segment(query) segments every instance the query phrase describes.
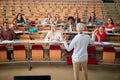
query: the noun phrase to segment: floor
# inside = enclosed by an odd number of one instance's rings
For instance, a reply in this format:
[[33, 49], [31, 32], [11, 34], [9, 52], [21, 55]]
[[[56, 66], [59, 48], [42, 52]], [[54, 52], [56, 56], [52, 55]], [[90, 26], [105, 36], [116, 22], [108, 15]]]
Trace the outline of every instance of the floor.
[[[73, 74], [72, 65], [68, 65], [61, 63], [32, 63], [32, 69], [30, 72], [28, 69], [28, 64], [24, 63], [15, 63], [11, 64], [0, 64], [0, 80], [13, 80], [14, 76], [23, 76], [28, 75], [26, 76], [42, 75], [51, 75], [51, 80], [73, 80]], [[88, 65], [88, 72], [89, 80], [120, 80], [120, 65], [108, 65], [100, 64], [98, 65]], [[80, 80], [84, 80], [84, 78], [81, 70], [80, 72]]]

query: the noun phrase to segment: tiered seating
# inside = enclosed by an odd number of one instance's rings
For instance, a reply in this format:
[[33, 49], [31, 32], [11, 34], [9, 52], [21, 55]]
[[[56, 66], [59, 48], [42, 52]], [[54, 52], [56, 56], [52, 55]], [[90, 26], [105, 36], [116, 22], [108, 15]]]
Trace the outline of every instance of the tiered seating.
[[[1, 12], [0, 16], [5, 16], [1, 18], [8, 18], [8, 21], [11, 22], [11, 19], [14, 18], [15, 15], [20, 12], [24, 14], [25, 17], [28, 16], [30, 17], [28, 18], [35, 19], [35, 17], [38, 17], [43, 19], [44, 17], [47, 13], [51, 13], [52, 16], [54, 16], [54, 14], [58, 13], [63, 20], [67, 17], [70, 16], [74, 16], [74, 14], [76, 11], [80, 13], [79, 14], [80, 18], [88, 18], [88, 17], [90, 13], [90, 12], [95, 11], [97, 11], [95, 12], [100, 14], [96, 16], [100, 19], [101, 23], [103, 20], [102, 13], [101, 4], [100, 0], [88, 0], [90, 1], [86, 0], [78, 0], [80, 1], [76, 0], [29, 0], [29, 3], [28, 0], [16, 0], [18, 1], [10, 0], [2, 0], [0, 4], [1, 4], [0, 7], [0, 14]], [[2, 20], [2, 19], [0, 20], [1, 22]]]

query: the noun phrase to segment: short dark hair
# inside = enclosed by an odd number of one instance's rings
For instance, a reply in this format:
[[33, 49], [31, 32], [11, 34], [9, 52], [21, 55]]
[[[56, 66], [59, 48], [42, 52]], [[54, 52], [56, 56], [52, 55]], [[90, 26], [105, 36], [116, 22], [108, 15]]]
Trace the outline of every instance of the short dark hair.
[[74, 22], [75, 20], [73, 16], [69, 16], [68, 18], [68, 22], [71, 18]]

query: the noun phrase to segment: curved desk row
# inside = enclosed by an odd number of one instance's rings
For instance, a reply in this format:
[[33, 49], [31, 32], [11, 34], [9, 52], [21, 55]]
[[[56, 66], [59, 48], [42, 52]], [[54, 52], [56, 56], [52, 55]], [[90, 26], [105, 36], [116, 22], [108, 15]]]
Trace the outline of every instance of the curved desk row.
[[[18, 40], [13, 40], [15, 41], [4, 41], [0, 42], [0, 45], [4, 46], [6, 44], [13, 44], [13, 46], [12, 47], [9, 48], [13, 49], [14, 44], [15, 45], [20, 44], [24, 45], [26, 47], [27, 53], [26, 52], [27, 58], [28, 58], [29, 55], [29, 58], [30, 58], [31, 54], [31, 50], [32, 50], [31, 46], [37, 44], [37, 45], [40, 44], [46, 44], [44, 45], [43, 46], [44, 54], [43, 52], [44, 59], [43, 60], [39, 60], [33, 61], [35, 60], [27, 59], [25, 61], [19, 61], [5, 62], [0, 62], [0, 64], [7, 63], [13, 63], [18, 62], [19, 63], [23, 62], [27, 62], [29, 66], [29, 71], [31, 68], [31, 62], [65, 62], [67, 61], [63, 60], [64, 56], [61, 56], [61, 60], [56, 61], [52, 61], [48, 59], [47, 58], [45, 55], [48, 54], [49, 46], [49, 44], [60, 44], [61, 46], [61, 52], [62, 50], [61, 54], [63, 55], [64, 51], [65, 51], [65, 47], [63, 46], [63, 42], [65, 41], [60, 41], [62, 42], [58, 41], [54, 42], [55, 41], [47, 41], [33, 40], [26, 40], [22, 41]], [[98, 47], [97, 46], [103, 47], [106, 46], [112, 46], [117, 47], [115, 46], [120, 47], [120, 45], [120, 43], [107, 42], [103, 42], [99, 43], [100, 42], [93, 42], [95, 43], [91, 45], [95, 45], [98, 51]], [[119, 47], [119, 52], [120, 50], [120, 49]], [[102, 49], [101, 50], [102, 52]]]
[[[17, 34], [29, 34], [31, 32], [25, 31], [20, 31], [18, 30], [14, 32]], [[120, 33], [107, 33], [107, 36], [120, 36]], [[64, 34], [75, 34], [75, 35], [79, 33], [72, 31], [74, 32], [61, 32]], [[51, 30], [44, 30], [36, 32], [37, 33], [46, 33]], [[85, 31], [82, 33], [87, 34], [92, 34], [92, 32]]]

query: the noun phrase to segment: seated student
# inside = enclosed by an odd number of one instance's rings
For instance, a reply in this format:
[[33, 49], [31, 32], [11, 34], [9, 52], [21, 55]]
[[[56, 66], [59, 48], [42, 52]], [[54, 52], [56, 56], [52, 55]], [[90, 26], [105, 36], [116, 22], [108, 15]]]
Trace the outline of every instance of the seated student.
[[52, 24], [53, 22], [52, 16], [49, 14], [48, 13], [42, 23], [42, 24], [46, 25], [44, 24]]
[[100, 27], [95, 29], [92, 35], [93, 37], [94, 35], [94, 40], [98, 42], [105, 42], [107, 37], [105, 29], [106, 28], [102, 26]]
[[14, 18], [13, 23], [14, 24], [18, 23], [17, 24], [18, 26], [25, 25], [26, 24], [24, 19], [21, 13], [18, 13], [16, 17]]
[[[15, 38], [15, 34], [14, 31], [9, 28], [9, 24], [6, 22], [4, 22], [3, 25], [2, 29], [0, 33], [1, 42], [3, 40], [13, 40]], [[12, 58], [12, 55], [11, 57], [12, 53], [12, 50], [8, 48], [11, 47], [11, 44], [6, 44], [7, 49], [8, 47], [7, 54], [7, 58], [9, 62]]]
[[91, 25], [89, 26], [95, 25], [100, 26], [101, 25], [97, 17], [96, 16], [95, 12], [91, 12], [90, 15], [89, 19], [87, 21], [87, 25]]
[[108, 18], [107, 21], [107, 26], [106, 24], [105, 29], [108, 33], [112, 33], [115, 32], [115, 25], [112, 18]]
[[35, 28], [35, 22], [32, 21], [30, 24], [31, 28], [30, 26], [30, 29], [28, 29], [28, 32], [30, 32], [30, 39], [33, 40], [35, 39], [35, 33], [38, 32], [37, 28]]
[[75, 18], [74, 16], [75, 22], [76, 24], [81, 22], [81, 19], [79, 17], [79, 13], [75, 13]]
[[24, 25], [25, 23], [25, 21], [21, 13], [18, 13], [14, 20], [13, 19], [13, 24], [15, 20], [17, 23], [17, 25]]
[[76, 28], [75, 21], [74, 17], [70, 16], [68, 18], [68, 23], [67, 24], [63, 26], [63, 31], [72, 32], [72, 31], [76, 31]]
[[45, 36], [45, 41], [62, 41], [63, 40], [61, 31], [57, 30], [57, 25], [53, 24], [52, 27], [51, 31], [47, 33], [46, 38]]
[[2, 29], [1, 30], [1, 35], [0, 33], [1, 37], [1, 40], [13, 40], [15, 38], [15, 34], [13, 30], [11, 30], [9, 25], [8, 22], [4, 22], [3, 25]]
[[53, 19], [53, 23], [56, 24], [61, 24], [62, 22], [62, 20], [58, 14], [56, 14]]

